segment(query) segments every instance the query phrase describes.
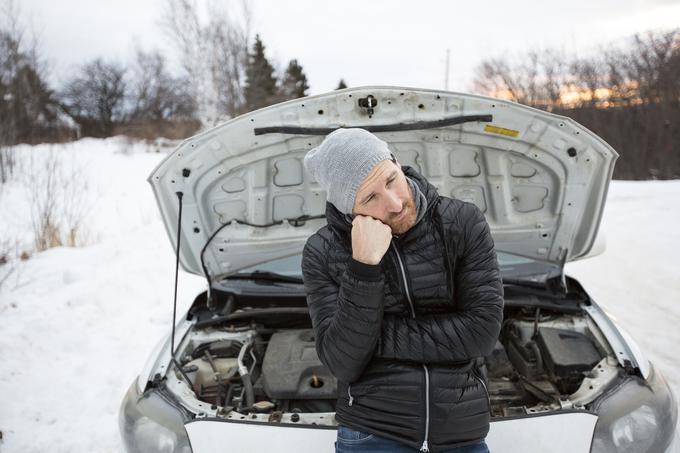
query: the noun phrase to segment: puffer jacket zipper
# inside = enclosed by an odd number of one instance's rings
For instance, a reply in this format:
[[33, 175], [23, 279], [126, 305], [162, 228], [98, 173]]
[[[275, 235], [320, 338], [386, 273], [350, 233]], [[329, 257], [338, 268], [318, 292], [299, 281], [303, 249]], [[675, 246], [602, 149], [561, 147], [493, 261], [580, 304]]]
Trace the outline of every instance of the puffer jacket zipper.
[[[424, 439], [420, 451], [425, 452], [429, 452], [428, 440], [429, 432], [429, 371], [427, 365], [422, 364], [424, 370], [425, 382], [425, 426]], [[410, 291], [403, 262], [394, 241], [391, 244], [395, 252], [404, 284], [405, 291], [413, 320], [416, 317], [413, 302], [411, 298]]]
[[351, 384], [348, 384], [348, 396], [349, 398], [348, 405], [351, 406], [353, 405], [353, 401], [354, 399], [351, 394]]
[[483, 388], [486, 396], [487, 398], [488, 406], [490, 414], [491, 414], [491, 408], [490, 395], [487, 387], [482, 377], [478, 375], [476, 371], [473, 368], [472, 372], [473, 376], [479, 381]]

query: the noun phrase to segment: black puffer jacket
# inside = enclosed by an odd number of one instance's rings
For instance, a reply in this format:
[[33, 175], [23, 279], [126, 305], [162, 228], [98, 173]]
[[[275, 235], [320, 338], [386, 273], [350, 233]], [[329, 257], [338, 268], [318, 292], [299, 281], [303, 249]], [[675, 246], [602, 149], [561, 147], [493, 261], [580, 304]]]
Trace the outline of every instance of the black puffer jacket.
[[411, 167], [402, 166], [406, 175], [416, 180], [427, 199], [427, 212], [421, 220], [401, 236], [394, 236], [387, 252], [379, 264], [372, 266], [353, 260], [351, 254], [351, 223], [329, 202], [326, 206], [327, 224], [308, 239], [303, 251], [302, 270], [319, 358], [339, 380], [336, 418], [339, 423], [397, 441], [422, 450], [439, 451], [478, 442], [487, 436], [490, 418], [487, 379], [483, 357], [491, 353], [499, 333], [502, 320], [503, 290], [493, 241], [483, 214], [475, 205], [439, 195], [435, 187]]

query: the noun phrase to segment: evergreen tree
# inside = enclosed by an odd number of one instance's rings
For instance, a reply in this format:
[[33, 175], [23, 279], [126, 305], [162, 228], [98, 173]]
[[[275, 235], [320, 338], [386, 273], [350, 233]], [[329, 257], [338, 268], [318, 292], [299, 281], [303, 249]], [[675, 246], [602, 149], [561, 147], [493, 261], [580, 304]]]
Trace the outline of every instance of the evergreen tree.
[[292, 59], [289, 63], [284, 75], [281, 90], [283, 99], [286, 100], [298, 98], [306, 96], [308, 88], [307, 79], [302, 67], [298, 63], [296, 59]]
[[265, 48], [259, 36], [260, 35], [256, 35], [252, 52], [249, 56], [246, 71], [245, 102], [246, 109], [250, 111], [270, 105], [275, 100], [277, 93], [277, 82], [274, 73], [274, 69], [265, 56], [264, 52]]
[[57, 127], [56, 120], [56, 112], [58, 108], [58, 103], [52, 91], [48, 86], [40, 67], [41, 63], [31, 52], [21, 49], [21, 44], [17, 38], [7, 31], [0, 29], [0, 146], [11, 145], [22, 142], [31, 143], [49, 136], [49, 132]]
[[344, 79], [341, 78], [337, 87], [336, 90], [338, 90], [342, 89], [347, 88], [347, 86], [344, 80]]

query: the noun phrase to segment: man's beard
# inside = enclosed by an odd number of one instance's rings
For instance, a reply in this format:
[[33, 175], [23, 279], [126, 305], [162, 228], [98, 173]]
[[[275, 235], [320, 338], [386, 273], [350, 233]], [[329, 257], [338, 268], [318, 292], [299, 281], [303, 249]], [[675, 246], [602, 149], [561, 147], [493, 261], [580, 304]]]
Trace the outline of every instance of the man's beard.
[[404, 206], [407, 211], [403, 219], [396, 219], [399, 215], [394, 215], [393, 219], [390, 219], [388, 224], [392, 230], [392, 234], [396, 234], [400, 235], [407, 231], [414, 225], [416, 216], [416, 210], [414, 205], [413, 200], [409, 200]]

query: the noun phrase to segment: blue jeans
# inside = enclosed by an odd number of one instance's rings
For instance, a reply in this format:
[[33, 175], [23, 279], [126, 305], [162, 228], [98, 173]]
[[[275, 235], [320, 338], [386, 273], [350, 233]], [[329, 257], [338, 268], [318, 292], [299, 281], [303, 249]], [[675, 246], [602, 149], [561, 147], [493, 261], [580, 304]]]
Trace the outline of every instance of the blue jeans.
[[[355, 430], [349, 427], [342, 425], [338, 425], [337, 438], [335, 445], [335, 449], [336, 453], [419, 453], [419, 449], [414, 449], [396, 441], [377, 436], [371, 433]], [[490, 453], [484, 440], [479, 443], [447, 450], [442, 453]]]

